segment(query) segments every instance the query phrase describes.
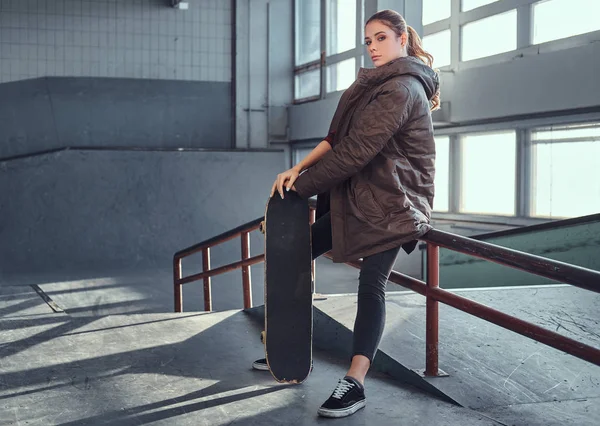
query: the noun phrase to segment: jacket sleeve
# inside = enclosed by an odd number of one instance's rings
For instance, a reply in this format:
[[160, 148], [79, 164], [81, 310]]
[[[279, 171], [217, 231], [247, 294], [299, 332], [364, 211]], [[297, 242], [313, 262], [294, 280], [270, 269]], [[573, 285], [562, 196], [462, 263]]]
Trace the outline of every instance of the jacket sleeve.
[[410, 108], [411, 98], [410, 93], [406, 86], [400, 82], [392, 80], [386, 83], [360, 114], [359, 119], [352, 125], [348, 135], [341, 139], [321, 160], [299, 176], [294, 185], [297, 192], [302, 198], [308, 198], [317, 194], [323, 193], [357, 173], [371, 161], [384, 147], [394, 134], [406, 121]]
[[330, 131], [326, 137], [322, 140], [324, 140], [331, 144], [330, 145], [334, 142], [333, 141], [335, 134], [335, 129], [334, 131]]

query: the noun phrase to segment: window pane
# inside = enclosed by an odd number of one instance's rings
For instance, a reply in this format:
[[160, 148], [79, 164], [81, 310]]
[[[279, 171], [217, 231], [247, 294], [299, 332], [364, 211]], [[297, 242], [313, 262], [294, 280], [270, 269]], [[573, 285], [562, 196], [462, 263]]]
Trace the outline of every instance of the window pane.
[[356, 0], [328, 0], [327, 3], [327, 54], [330, 55], [344, 52], [356, 48], [356, 30], [357, 26], [356, 17]]
[[423, 45], [426, 51], [432, 54], [434, 58], [433, 67], [442, 67], [451, 64], [451, 30], [446, 30], [423, 37]]
[[320, 95], [320, 69], [317, 69], [295, 75], [295, 99], [302, 99]]
[[471, 135], [462, 137], [462, 180], [461, 211], [467, 213], [474, 213], [508, 215], [515, 215], [516, 156], [516, 138], [515, 131], [489, 134]]
[[422, 17], [422, 21], [423, 25], [425, 25], [445, 19], [451, 17], [451, 0], [423, 0]]
[[353, 83], [356, 77], [355, 58], [352, 58], [327, 66], [327, 91], [332, 92], [346, 89]]
[[[562, 129], [554, 132], [550, 131], [533, 132], [532, 139], [556, 140], [554, 142], [533, 144], [532, 157], [533, 165], [532, 172], [532, 215], [547, 217], [573, 217], [591, 214], [600, 213], [600, 140], [591, 134], [597, 133], [598, 128], [587, 129]], [[582, 138], [585, 130], [591, 136], [589, 141], [579, 139], [575, 142], [569, 142], [568, 138]]]
[[462, 0], [462, 11], [468, 11], [497, 1], [499, 0]]
[[449, 152], [450, 154], [449, 143], [450, 140], [448, 136], [435, 137], [436, 152], [435, 173], [435, 184], [434, 211], [449, 211], [449, 181], [450, 177], [449, 172]]
[[502, 14], [496, 15], [466, 24], [462, 28], [462, 48], [461, 57], [463, 61], [466, 61], [493, 55], [517, 49], [517, 14], [516, 9]]
[[295, 0], [296, 16], [296, 20], [295, 24], [296, 30], [296, 65], [299, 65], [316, 60], [320, 58], [321, 42], [320, 35], [321, 31], [320, 26], [320, 0]]
[[593, 31], [600, 30], [600, 2], [596, 0], [550, 0], [540, 2], [533, 5], [533, 43], [536, 44], [568, 37]]

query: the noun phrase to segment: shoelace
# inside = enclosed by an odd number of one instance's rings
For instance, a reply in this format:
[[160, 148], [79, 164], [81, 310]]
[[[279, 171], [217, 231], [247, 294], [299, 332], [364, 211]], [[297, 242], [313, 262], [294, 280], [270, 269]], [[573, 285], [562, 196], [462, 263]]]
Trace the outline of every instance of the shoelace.
[[355, 384], [346, 381], [346, 380], [340, 379], [338, 385], [331, 396], [337, 399], [342, 399], [345, 394], [355, 386]]

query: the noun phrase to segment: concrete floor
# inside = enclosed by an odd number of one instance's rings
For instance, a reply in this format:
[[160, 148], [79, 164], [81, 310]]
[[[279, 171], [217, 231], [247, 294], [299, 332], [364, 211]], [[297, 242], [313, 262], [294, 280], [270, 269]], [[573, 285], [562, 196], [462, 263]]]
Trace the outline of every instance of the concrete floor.
[[[160, 312], [173, 312], [173, 271], [164, 270], [130, 271], [111, 271], [80, 273], [59, 272], [40, 275], [29, 274], [16, 276], [0, 277], [0, 286], [26, 286], [37, 285], [60, 306], [71, 315], [99, 315]], [[317, 262], [317, 274], [316, 291], [320, 293], [335, 294], [356, 292], [358, 284], [358, 270], [342, 264], [334, 264], [329, 259], [319, 258]], [[213, 310], [219, 311], [243, 308], [242, 281], [241, 270], [236, 270], [212, 278], [212, 288]], [[188, 312], [196, 312], [204, 310], [202, 281], [183, 285], [183, 311]], [[264, 298], [264, 268], [262, 263], [251, 267], [253, 305], [262, 305]], [[225, 249], [225, 256], [214, 256], [213, 268], [238, 260], [239, 253], [231, 253]], [[201, 259], [192, 257], [184, 261], [184, 276], [198, 272], [198, 268], [193, 268], [195, 262], [201, 264]]]
[[[304, 385], [287, 387], [276, 384], [269, 374], [252, 371], [249, 364], [264, 353], [258, 337], [262, 319], [241, 311], [241, 277], [238, 270], [213, 279], [214, 309], [222, 312], [203, 314], [201, 284], [184, 286], [184, 314], [173, 314], [172, 271], [125, 272], [80, 275], [22, 276], [0, 282], [0, 424], [20, 425], [79, 424], [310, 424], [326, 421], [315, 416], [318, 406], [328, 397], [338, 379], [344, 374], [356, 307], [357, 270], [319, 258], [317, 273], [317, 291], [328, 294], [327, 299], [315, 301], [315, 371]], [[600, 424], [600, 368], [443, 305], [440, 309], [440, 366], [450, 377], [423, 380], [411, 370], [424, 368], [424, 298], [389, 284], [386, 329], [374, 367], [367, 384], [368, 407], [343, 423], [471, 425], [501, 424], [523, 426], [574, 425], [583, 426]], [[510, 288], [456, 291], [467, 297], [600, 348], [600, 295], [565, 287]], [[252, 268], [254, 305], [262, 304], [262, 264]], [[54, 312], [30, 286], [38, 285], [61, 310]], [[461, 408], [422, 390], [428, 386], [469, 408]]]
[[[260, 327], [245, 313], [237, 310], [205, 314], [142, 313], [101, 315], [84, 314], [85, 310], [76, 311], [77, 315], [52, 311], [31, 288], [22, 287], [0, 287], [0, 425], [130, 425], [135, 424], [204, 425], [241, 424], [310, 425], [329, 421], [316, 416], [316, 409], [328, 396], [348, 366], [324, 351], [315, 351], [315, 369], [303, 385], [289, 386], [277, 384], [268, 373], [250, 370], [250, 362], [264, 353], [259, 338]], [[339, 422], [345, 425], [386, 424], [421, 425], [501, 425], [484, 414], [451, 404], [374, 372], [367, 381], [368, 406], [355, 415]]]

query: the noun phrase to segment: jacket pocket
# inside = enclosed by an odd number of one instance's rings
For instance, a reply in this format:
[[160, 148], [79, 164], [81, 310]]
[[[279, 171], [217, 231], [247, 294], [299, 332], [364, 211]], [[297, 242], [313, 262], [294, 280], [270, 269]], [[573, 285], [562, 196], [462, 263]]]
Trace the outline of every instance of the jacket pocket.
[[369, 185], [363, 183], [357, 185], [354, 190], [355, 198], [355, 202], [358, 209], [367, 219], [376, 220], [382, 219], [385, 215], [384, 211], [376, 199]]

